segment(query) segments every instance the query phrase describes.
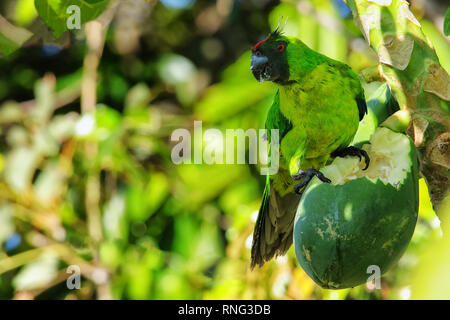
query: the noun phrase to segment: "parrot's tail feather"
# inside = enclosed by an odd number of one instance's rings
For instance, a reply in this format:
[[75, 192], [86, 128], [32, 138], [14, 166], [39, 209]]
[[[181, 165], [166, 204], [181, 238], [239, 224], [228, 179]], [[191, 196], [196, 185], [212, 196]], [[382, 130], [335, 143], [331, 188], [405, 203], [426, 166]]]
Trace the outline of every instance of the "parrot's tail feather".
[[251, 252], [251, 270], [257, 265], [261, 268], [265, 262], [276, 256], [285, 254], [292, 244], [293, 238], [293, 228], [295, 215], [300, 198], [300, 195], [293, 193], [289, 193], [281, 197], [278, 192], [272, 188], [268, 183], [264, 191], [262, 203], [258, 215], [253, 235], [253, 240]]

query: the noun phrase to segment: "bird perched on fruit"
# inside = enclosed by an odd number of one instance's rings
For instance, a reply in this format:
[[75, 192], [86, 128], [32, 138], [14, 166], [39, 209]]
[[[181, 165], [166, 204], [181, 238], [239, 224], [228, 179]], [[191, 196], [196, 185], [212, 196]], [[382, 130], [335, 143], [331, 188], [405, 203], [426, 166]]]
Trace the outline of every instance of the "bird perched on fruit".
[[270, 129], [279, 129], [279, 147], [280, 151], [279, 170], [276, 174], [267, 177], [263, 198], [254, 231], [251, 255], [251, 268], [257, 265], [261, 266], [276, 255], [284, 255], [292, 243], [294, 218], [301, 193], [310, 180], [315, 176], [323, 182], [330, 183], [329, 179], [318, 170], [327, 164], [335, 157], [353, 156], [364, 157], [366, 170], [369, 164], [369, 157], [364, 150], [349, 146], [358, 128], [359, 122], [367, 112], [367, 108], [362, 87], [358, 76], [345, 64], [327, 57], [311, 49], [297, 38], [283, 35], [279, 26], [265, 38], [252, 47], [251, 70], [255, 78], [260, 82], [271, 81], [279, 86], [266, 119], [267, 139], [271, 140]]

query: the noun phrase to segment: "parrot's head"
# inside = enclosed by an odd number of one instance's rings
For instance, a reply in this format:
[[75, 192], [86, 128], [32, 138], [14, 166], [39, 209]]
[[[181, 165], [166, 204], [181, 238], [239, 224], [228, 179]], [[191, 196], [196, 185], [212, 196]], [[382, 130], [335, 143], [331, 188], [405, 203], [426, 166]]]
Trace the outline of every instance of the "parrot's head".
[[285, 36], [281, 33], [281, 29], [278, 26], [275, 31], [271, 32], [265, 39], [259, 42], [252, 47], [251, 70], [254, 76], [259, 82], [270, 81], [278, 83], [282, 83], [289, 80], [289, 68], [287, 56], [287, 51], [289, 50], [290, 38]]

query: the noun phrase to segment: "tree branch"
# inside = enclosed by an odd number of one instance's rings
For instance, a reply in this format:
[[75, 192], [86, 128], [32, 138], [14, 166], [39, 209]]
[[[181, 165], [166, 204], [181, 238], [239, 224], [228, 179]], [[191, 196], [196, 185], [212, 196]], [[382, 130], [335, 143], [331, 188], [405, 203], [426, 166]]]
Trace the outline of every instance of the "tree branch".
[[440, 64], [432, 45], [422, 31], [420, 23], [409, 9], [409, 2], [402, 0], [344, 0], [352, 11], [356, 23], [360, 28], [370, 46], [377, 52], [380, 63], [378, 67], [379, 73], [388, 84], [392, 93], [402, 110], [410, 111], [411, 121], [406, 132], [413, 140], [418, 150], [421, 164], [421, 172], [427, 183], [434, 209], [438, 213], [439, 207], [445, 196], [450, 184], [450, 91], [450, 77]]

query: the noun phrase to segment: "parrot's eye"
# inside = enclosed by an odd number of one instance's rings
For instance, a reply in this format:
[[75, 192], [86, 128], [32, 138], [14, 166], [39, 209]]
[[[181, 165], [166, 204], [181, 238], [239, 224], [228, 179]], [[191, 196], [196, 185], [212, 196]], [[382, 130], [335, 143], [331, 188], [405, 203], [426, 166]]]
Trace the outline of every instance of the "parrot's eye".
[[278, 43], [276, 48], [278, 52], [283, 52], [285, 50], [286, 46], [286, 44], [282, 43]]

